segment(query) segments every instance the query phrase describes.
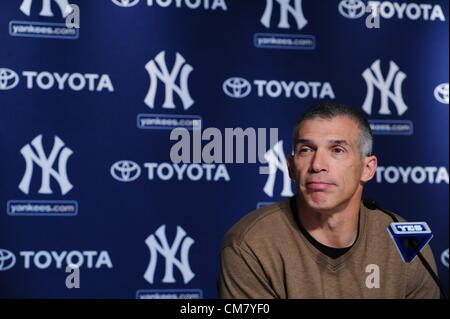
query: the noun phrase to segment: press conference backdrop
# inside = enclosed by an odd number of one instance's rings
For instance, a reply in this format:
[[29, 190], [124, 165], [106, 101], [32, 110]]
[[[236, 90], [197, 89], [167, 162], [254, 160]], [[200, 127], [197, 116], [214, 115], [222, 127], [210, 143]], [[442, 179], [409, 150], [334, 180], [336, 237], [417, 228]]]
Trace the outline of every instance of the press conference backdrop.
[[[375, 136], [374, 151], [380, 161], [377, 173], [364, 192], [409, 221], [427, 221], [434, 233], [431, 243], [440, 275], [448, 292], [448, 146], [448, 100], [448, 1], [201, 0], [7, 0], [0, 3], [0, 298], [215, 298], [220, 246], [224, 233], [245, 214], [261, 206], [287, 198], [294, 192], [285, 167], [286, 156], [291, 152], [291, 131], [297, 117], [309, 106], [326, 101], [344, 102], [361, 110], [370, 120]], [[266, 137], [266, 149], [260, 150], [263, 163], [250, 163], [246, 143], [244, 163], [225, 161], [226, 129], [248, 129], [257, 139]], [[173, 163], [169, 153], [180, 137], [170, 141], [170, 131], [176, 127], [185, 127], [190, 134], [190, 163]], [[192, 158], [214, 138], [224, 152], [212, 163]], [[278, 128], [274, 143], [269, 144], [270, 128]], [[259, 174], [262, 167], [268, 167], [271, 174]], [[196, 135], [211, 127], [209, 136]]]

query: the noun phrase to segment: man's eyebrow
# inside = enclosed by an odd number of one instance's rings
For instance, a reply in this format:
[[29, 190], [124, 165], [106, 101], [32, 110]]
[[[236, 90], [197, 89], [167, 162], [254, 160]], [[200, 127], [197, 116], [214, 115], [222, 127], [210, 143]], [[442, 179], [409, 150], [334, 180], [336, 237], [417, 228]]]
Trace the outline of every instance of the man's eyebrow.
[[351, 146], [350, 143], [349, 143], [345, 140], [330, 140], [329, 143], [331, 144], [338, 145], [342, 145]]
[[[336, 139], [338, 140], [329, 140], [328, 143], [330, 144], [337, 145], [341, 145], [352, 146], [346, 140], [340, 139]], [[314, 142], [312, 140], [308, 139], [297, 139], [295, 144], [306, 144], [306, 145], [310, 144], [314, 144]]]
[[313, 144], [313, 142], [311, 140], [307, 139], [297, 139], [295, 143], [296, 145], [299, 144]]

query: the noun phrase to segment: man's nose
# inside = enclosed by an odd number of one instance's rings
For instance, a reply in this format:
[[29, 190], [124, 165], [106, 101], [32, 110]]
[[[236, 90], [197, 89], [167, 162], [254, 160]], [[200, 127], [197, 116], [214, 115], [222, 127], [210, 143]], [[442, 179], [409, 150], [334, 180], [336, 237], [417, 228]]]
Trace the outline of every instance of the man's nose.
[[317, 173], [323, 171], [328, 171], [327, 160], [325, 152], [322, 150], [316, 150], [310, 164], [310, 173]]

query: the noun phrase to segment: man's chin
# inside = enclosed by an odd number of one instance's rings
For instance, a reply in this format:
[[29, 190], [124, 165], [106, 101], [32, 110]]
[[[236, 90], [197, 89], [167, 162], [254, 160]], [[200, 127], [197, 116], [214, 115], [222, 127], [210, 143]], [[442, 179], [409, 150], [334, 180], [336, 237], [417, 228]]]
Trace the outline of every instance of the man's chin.
[[306, 198], [306, 203], [311, 209], [326, 212], [326, 211], [330, 211], [336, 208], [337, 204], [327, 198], [324, 198], [324, 196], [320, 197], [316, 196], [312, 198], [311, 196]]

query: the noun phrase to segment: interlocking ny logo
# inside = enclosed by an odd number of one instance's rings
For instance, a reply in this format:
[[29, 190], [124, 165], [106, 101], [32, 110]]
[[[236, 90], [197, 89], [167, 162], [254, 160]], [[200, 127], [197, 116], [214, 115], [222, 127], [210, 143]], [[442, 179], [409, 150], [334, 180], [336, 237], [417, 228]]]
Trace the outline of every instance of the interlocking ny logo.
[[[181, 272], [185, 284], [192, 280], [195, 275], [190, 268], [189, 259], [189, 250], [195, 241], [191, 237], [187, 236], [185, 231], [179, 226], [177, 226], [177, 230], [175, 238], [171, 247], [168, 243], [165, 230], [166, 226], [162, 225], [155, 231], [156, 236], [152, 234], [145, 241], [150, 251], [150, 261], [147, 269], [143, 277], [151, 284], [153, 284], [155, 271], [157, 263], [158, 252], [165, 258], [165, 274], [162, 280], [163, 283], [175, 283], [176, 281], [173, 275], [173, 269], [175, 265]], [[181, 260], [175, 258], [175, 257], [180, 249]], [[159, 243], [157, 240], [158, 237]]]
[[[22, 147], [21, 151], [26, 163], [26, 169], [23, 177], [19, 185], [19, 189], [27, 195], [29, 192], [30, 184], [33, 172], [33, 164], [37, 165], [42, 169], [41, 182], [41, 186], [38, 193], [43, 194], [51, 194], [53, 193], [50, 187], [50, 179], [51, 175], [58, 183], [62, 194], [64, 195], [71, 190], [73, 186], [68, 179], [67, 174], [67, 159], [73, 154], [72, 150], [65, 146], [64, 142], [57, 136], [55, 135], [53, 147], [48, 157], [45, 155], [42, 143], [42, 135], [39, 135], [33, 139], [31, 143], [35, 150], [28, 144]], [[58, 171], [52, 168], [58, 156]]]
[[[406, 76], [405, 72], [399, 71], [399, 68], [395, 62], [391, 61], [387, 77], [383, 78], [380, 65], [380, 60], [378, 59], [368, 68], [362, 73], [362, 75], [366, 82], [367, 86], [367, 94], [364, 102], [362, 108], [366, 113], [371, 114], [374, 94], [374, 86], [380, 90], [381, 98], [380, 97], [381, 104], [378, 113], [384, 115], [392, 114], [389, 108], [389, 99], [393, 102], [397, 110], [398, 115], [405, 113], [408, 108], [403, 99], [402, 94], [402, 84]], [[391, 91], [392, 83], [394, 86], [393, 91]]]
[[[40, 16], [53, 17], [54, 15], [51, 9], [51, 1], [54, 1], [58, 5], [62, 15], [65, 19], [71, 12], [72, 14], [73, 9], [70, 5], [68, 1], [69, 0], [42, 0], [42, 6], [41, 10], [39, 14]], [[31, 8], [33, 0], [23, 0], [20, 9], [25, 15], [30, 16], [31, 12]]]
[[[175, 64], [170, 72], [168, 70], [165, 58], [165, 51], [162, 51], [156, 56], [154, 60], [150, 60], [145, 67], [149, 74], [150, 78], [150, 87], [144, 101], [150, 108], [154, 108], [158, 79], [162, 81], [165, 85], [165, 99], [162, 108], [174, 109], [175, 105], [173, 99], [173, 93], [175, 92], [180, 98], [183, 104], [184, 109], [186, 110], [190, 108], [194, 102], [190, 95], [188, 87], [188, 78], [193, 69], [191, 65], [187, 64], [184, 58], [181, 54], [177, 53], [176, 54]], [[174, 84], [179, 76], [179, 85]]]
[[[280, 8], [280, 17], [278, 27], [286, 29], [290, 28], [288, 20], [288, 14], [292, 15], [296, 21], [298, 30], [301, 30], [308, 22], [305, 18], [303, 14], [302, 7], [302, 0], [292, 0], [294, 3], [293, 7], [290, 4], [291, 0], [275, 0], [279, 4]], [[273, 4], [273, 0], [266, 0], [266, 7], [262, 17], [260, 21], [266, 28], [270, 28], [270, 21], [272, 16]]]
[[284, 154], [283, 147], [283, 141], [281, 140], [275, 144], [274, 147], [265, 153], [264, 157], [268, 164], [269, 170], [268, 178], [265, 185], [263, 190], [269, 197], [273, 197], [273, 193], [277, 171], [281, 170], [283, 174], [283, 188], [280, 196], [289, 197], [294, 195], [291, 188], [291, 183], [287, 166], [286, 158]]

